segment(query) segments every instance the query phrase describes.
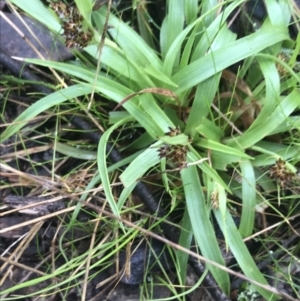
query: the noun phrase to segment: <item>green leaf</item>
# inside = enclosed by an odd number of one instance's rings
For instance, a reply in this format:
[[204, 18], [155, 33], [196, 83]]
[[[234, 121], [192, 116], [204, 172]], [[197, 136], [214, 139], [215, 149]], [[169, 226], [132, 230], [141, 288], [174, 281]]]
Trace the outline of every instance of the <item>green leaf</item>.
[[226, 153], [222, 152], [213, 150], [212, 152], [211, 150], [211, 155], [212, 167], [217, 170], [222, 170], [226, 171], [229, 164], [240, 162], [241, 158], [236, 156], [237, 155], [233, 155]]
[[[162, 40], [164, 41], [161, 45], [161, 52], [163, 57], [165, 57], [173, 42], [177, 37], [183, 30], [185, 18], [184, 12], [184, 1], [178, 1], [174, 0], [176, 1], [169, 1], [168, 4], [168, 13], [165, 19], [164, 30], [160, 32], [164, 34], [160, 38], [161, 42]], [[175, 58], [176, 62], [173, 66], [174, 67], [178, 66], [179, 62], [179, 54], [178, 52], [176, 59]]]
[[75, 0], [76, 5], [80, 13], [88, 24], [91, 24], [91, 18], [92, 8], [93, 4], [92, 1], [80, 0]]
[[240, 163], [242, 175], [242, 213], [239, 227], [239, 231], [243, 237], [247, 237], [252, 235], [254, 226], [255, 215], [256, 195], [256, 180], [252, 164], [248, 161], [244, 160]]
[[184, 0], [185, 17], [186, 23], [189, 24], [193, 22], [197, 17], [198, 9], [199, 11], [198, 4], [198, 0], [186, 0], [185, 2]]
[[[238, 145], [239, 147], [246, 148], [251, 147], [263, 138], [268, 135], [273, 131], [288, 118], [291, 113], [299, 106], [300, 92], [295, 89], [278, 104], [273, 112], [268, 111], [270, 106], [263, 107], [262, 111], [258, 117], [251, 126], [242, 136], [231, 138], [225, 141], [226, 144], [231, 146]], [[260, 118], [261, 113], [266, 118]]]
[[200, 139], [196, 141], [193, 145], [200, 147], [205, 148], [212, 150], [213, 150], [227, 154], [236, 156], [239, 158], [245, 158], [249, 159], [253, 158], [251, 157], [244, 152], [236, 148], [230, 147], [216, 141], [200, 138]]
[[154, 40], [155, 38], [151, 28], [152, 27], [148, 25], [152, 20], [147, 10], [147, 2], [139, 1], [138, 0], [136, 9], [138, 26], [138, 31], [147, 44], [153, 49], [155, 49], [155, 44]]
[[124, 188], [118, 198], [117, 206], [120, 211], [121, 211], [125, 203], [128, 199], [132, 193], [132, 192], [136, 185], [135, 181], [134, 183], [127, 187], [124, 187]]
[[208, 54], [205, 56], [193, 62], [188, 66], [182, 69], [172, 77], [172, 80], [179, 85], [179, 88], [174, 92], [178, 94], [183, 92], [188, 89], [189, 89], [215, 74], [244, 59], [249, 56], [253, 55], [272, 45], [281, 41], [289, 39], [286, 27], [269, 27], [271, 28], [264, 29], [238, 40], [228, 44], [224, 47]]
[[216, 141], [220, 141], [223, 136], [224, 138], [224, 133], [220, 127], [218, 126], [212, 121], [206, 118], [202, 118], [201, 123], [195, 130], [204, 137], [208, 139]]
[[[117, 128], [128, 121], [131, 118], [127, 118], [120, 121], [112, 126], [106, 131], [103, 133], [99, 142], [97, 154], [97, 161], [99, 174], [101, 179], [106, 198], [109, 204], [112, 211], [116, 216], [120, 217], [119, 209], [113, 195], [108, 175], [107, 164], [107, 143], [112, 132]], [[122, 224], [123, 223], [119, 222], [119, 225], [123, 228]]]
[[221, 75], [221, 72], [205, 80], [199, 84], [197, 86], [195, 95], [194, 100], [190, 114], [189, 114], [185, 131], [188, 134], [193, 138], [195, 136], [197, 129], [195, 128], [199, 127], [210, 110], [211, 105], [217, 92]]
[[129, 165], [123, 172], [120, 176], [120, 179], [125, 188], [126, 188], [132, 185], [136, 182], [152, 167], [158, 164], [160, 160], [157, 147], [158, 143], [155, 143], [150, 147], [143, 152], [129, 164]]
[[[223, 233], [226, 233], [227, 243], [230, 249], [238, 263], [245, 275], [251, 279], [256, 281], [262, 284], [268, 284], [266, 280], [262, 274], [259, 270], [244, 242], [236, 226], [228, 209], [226, 211], [226, 215], [224, 216], [222, 215], [220, 210], [216, 209], [215, 208], [214, 213], [220, 227]], [[263, 289], [263, 288], [254, 285], [257, 290], [265, 299], [269, 301], [278, 300], [279, 298], [272, 293]]]
[[268, 15], [270, 19], [272, 25], [285, 25], [285, 26], [289, 25], [291, 18], [291, 14], [290, 5], [284, 1], [269, 0], [265, 2], [265, 3]]
[[[195, 239], [200, 248], [201, 252], [203, 256], [224, 266], [224, 260], [221, 253], [209, 215], [201, 185], [196, 166], [190, 166], [181, 171], [181, 176], [184, 188], [186, 203]], [[230, 286], [229, 281], [229, 277], [227, 273], [211, 265], [207, 264], [207, 266], [216, 281], [222, 290], [228, 295]]]
[[[218, 174], [215, 169], [211, 167], [208, 163], [204, 161], [196, 166], [201, 170], [214, 181], [218, 183], [228, 191], [229, 191], [229, 189], [222, 179]], [[203, 159], [198, 152], [194, 150], [190, 145], [189, 147], [191, 151], [188, 155], [190, 162], [196, 162], [202, 159]]]
[[300, 117], [298, 116], [291, 116], [288, 118], [281, 124], [270, 133], [270, 135], [274, 135], [280, 133], [287, 132], [287, 131], [291, 132], [293, 130], [299, 130], [300, 128]]
[[[156, 68], [161, 71], [162, 65], [161, 61], [155, 52], [141, 37], [141, 36], [128, 25], [119, 18], [110, 13], [109, 20], [109, 27], [108, 31], [110, 35], [125, 53], [128, 57], [135, 61], [136, 64], [141, 67], [145, 67], [152, 64]], [[104, 6], [94, 14], [96, 19], [98, 17], [102, 24], [104, 24], [107, 12], [107, 8]]]
[[300, 158], [300, 149], [299, 144], [293, 145], [286, 145], [265, 141], [261, 141], [251, 148], [257, 152], [263, 153], [254, 157], [253, 166], [261, 167], [275, 164], [275, 161], [281, 158], [286, 161], [291, 159], [295, 160], [299, 160]]
[[[190, 221], [190, 217], [186, 206], [184, 213], [182, 221], [181, 230], [179, 239], [178, 244], [183, 247], [187, 249], [190, 249], [193, 236], [192, 233], [192, 226]], [[181, 280], [181, 284], [183, 285], [187, 282], [185, 280], [187, 275], [187, 271], [188, 261], [189, 255], [183, 251], [177, 250], [176, 253], [178, 263], [179, 267], [179, 271]]]
[[[102, 50], [101, 59], [101, 64], [105, 69], [109, 70], [110, 74], [119, 77], [121, 76], [125, 78], [126, 81], [129, 81], [134, 83], [141, 82], [145, 85], [150, 80], [142, 74], [142, 70], [133, 62], [128, 58], [124, 52], [115, 45], [110, 43], [109, 45], [105, 44]], [[91, 45], [87, 47], [86, 46], [85, 51], [98, 60], [99, 53], [98, 52], [98, 47], [95, 45]], [[118, 64], [114, 64], [115, 61], [118, 61]], [[136, 84], [132, 86], [136, 88]]]
[[[172, 76], [173, 70], [175, 64], [176, 58], [181, 49], [183, 43], [187, 36], [194, 27], [202, 22], [205, 17], [211, 14], [210, 10], [202, 15], [192, 23], [186, 27], [183, 31], [179, 33], [177, 37], [169, 48], [164, 60], [163, 67], [164, 73], [169, 76]], [[166, 39], [162, 39], [167, 35], [167, 30], [165, 29], [167, 21], [167, 17], [163, 24], [161, 31], [162, 37], [161, 36], [162, 43]], [[217, 17], [218, 22], [215, 27], [216, 33], [212, 37], [219, 31], [220, 27], [220, 23], [223, 19], [223, 24], [225, 21], [224, 17], [221, 13], [218, 18]], [[239, 2], [235, 2], [226, 9], [228, 12], [233, 10], [242, 0]], [[220, 4], [213, 9], [216, 9], [222, 6], [224, 4]], [[206, 78], [214, 75], [212, 74]], [[206, 31], [203, 32], [206, 33]], [[186, 68], [182, 69], [183, 70]]]
[[[208, 14], [204, 19], [203, 23], [206, 28], [216, 20], [216, 17], [219, 18], [218, 12], [216, 9], [218, 6], [219, 2], [216, 0], [203, 0], [201, 4], [201, 14]], [[225, 20], [227, 19], [226, 15], [224, 15], [221, 17]], [[220, 25], [220, 21], [218, 20], [217, 21]]]
[[[201, 21], [201, 17], [200, 17], [191, 24], [184, 29], [177, 37], [169, 48], [168, 51], [165, 56], [163, 66], [164, 73], [168, 76], [171, 76], [173, 72], [174, 65], [179, 52], [186, 37], [193, 28]], [[166, 42], [165, 38], [167, 34], [166, 29], [167, 17], [166, 17], [163, 24], [161, 32], [161, 44]], [[167, 50], [167, 45], [161, 45], [164, 46]]]
[[167, 144], [174, 145], [187, 145], [191, 142], [189, 142], [189, 137], [187, 135], [183, 134], [179, 134], [175, 136], [171, 136], [167, 135], [162, 137], [159, 137], [159, 140]]
[[53, 93], [39, 100], [35, 103], [30, 106], [15, 119], [13, 124], [8, 127], [0, 137], [0, 141], [3, 142], [17, 132], [35, 117], [39, 114], [47, 110], [52, 107], [60, 104], [67, 100], [83, 95], [91, 93], [93, 87], [89, 87], [78, 84], [62, 90]]
[[32, 0], [28, 1], [20, 0], [10, 0], [10, 2], [14, 4], [29, 15], [40, 22], [52, 31], [56, 33], [60, 32], [62, 28], [58, 20], [55, 16], [50, 10], [46, 8], [40, 0]]
[[[144, 94], [142, 95], [138, 95], [132, 98], [123, 104], [123, 107], [130, 113], [132, 117], [136, 119], [142, 127], [144, 127], [149, 134], [154, 138], [161, 136], [171, 128], [175, 127], [160, 107], [156, 104], [152, 94]], [[107, 77], [105, 73], [99, 73], [95, 87], [94, 85], [94, 72], [81, 67], [69, 64], [50, 61], [45, 61], [30, 59], [25, 60], [42, 66], [51, 67], [61, 71], [72, 75], [84, 80], [88, 83], [86, 89], [92, 89], [102, 94], [118, 103], [122, 101], [128, 96], [136, 92], [129, 89], [111, 78]]]
[[[220, 31], [223, 27], [227, 27], [226, 23], [232, 12], [240, 5], [244, 2], [243, 0], [231, 2], [227, 7], [223, 7], [225, 3], [220, 2], [220, 3], [214, 0], [204, 0], [202, 4], [203, 5], [202, 12], [203, 10], [202, 16], [204, 17], [202, 22], [203, 26], [203, 34], [199, 40], [195, 48], [191, 61], [192, 62], [206, 55], [216, 36], [219, 35]], [[219, 13], [221, 6], [223, 10], [222, 13]]]
[[[273, 111], [273, 108], [275, 108], [279, 101], [280, 89], [280, 78], [274, 61], [258, 56], [257, 59], [265, 80], [264, 82], [265, 86], [265, 92], [264, 107], [269, 109], [269, 111]], [[258, 116], [259, 119], [262, 118], [264, 119], [266, 117], [262, 114]], [[264, 111], [260, 113], [264, 113], [266, 113]]]
[[201, 24], [199, 22], [194, 28], [192, 31], [192, 32], [187, 40], [186, 45], [185, 43], [184, 49], [181, 56], [180, 61], [179, 69], [181, 69], [189, 64], [195, 41], [199, 34], [199, 28]]
[[57, 142], [56, 141], [55, 146], [56, 151], [69, 157], [71, 157], [83, 160], [95, 160], [97, 157], [97, 153], [93, 151], [77, 148], [63, 143]]
[[143, 72], [144, 72], [148, 75], [154, 80], [156, 80], [159, 82], [159, 86], [162, 87], [166, 86], [166, 88], [171, 87], [169, 88], [175, 87], [176, 88], [179, 86], [176, 84], [167, 76], [161, 71], [155, 68], [151, 65], [146, 66], [148, 67], [143, 68]]

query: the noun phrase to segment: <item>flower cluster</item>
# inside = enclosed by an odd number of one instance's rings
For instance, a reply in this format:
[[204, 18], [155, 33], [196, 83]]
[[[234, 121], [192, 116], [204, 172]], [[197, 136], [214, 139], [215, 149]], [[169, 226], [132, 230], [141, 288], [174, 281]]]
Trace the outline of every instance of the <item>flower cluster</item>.
[[[289, 64], [292, 57], [292, 52], [286, 51], [281, 51], [277, 56], [277, 58], [284, 62], [284, 63]], [[280, 76], [284, 76], [288, 74], [289, 72], [285, 67], [280, 64], [281, 63], [276, 62], [276, 67]], [[292, 66], [291, 67], [294, 72], [298, 73], [300, 70], [300, 63], [296, 61], [292, 64]]]
[[286, 164], [287, 163], [280, 158], [276, 161], [275, 165], [270, 168], [269, 173], [271, 178], [276, 179], [279, 183], [281, 187], [285, 187], [285, 185], [286, 183], [291, 181], [295, 177], [295, 173], [288, 169], [286, 165]]
[[84, 25], [84, 20], [77, 7], [73, 5], [68, 5], [61, 1], [57, 2], [51, 2], [50, 7], [54, 10], [61, 22], [63, 30], [62, 36], [66, 39], [66, 46], [70, 48], [78, 47], [82, 48], [87, 46], [91, 40], [93, 36], [92, 30], [88, 28], [84, 28], [83, 23]]
[[[174, 164], [181, 169], [185, 167], [186, 167], [187, 163], [186, 162], [186, 156], [188, 151], [188, 147], [185, 145], [171, 145], [165, 144], [159, 148], [159, 157], [161, 158], [165, 158], [170, 161]], [[170, 131], [165, 134], [169, 136], [172, 137], [179, 135], [181, 132], [179, 128], [171, 129], [170, 127]]]

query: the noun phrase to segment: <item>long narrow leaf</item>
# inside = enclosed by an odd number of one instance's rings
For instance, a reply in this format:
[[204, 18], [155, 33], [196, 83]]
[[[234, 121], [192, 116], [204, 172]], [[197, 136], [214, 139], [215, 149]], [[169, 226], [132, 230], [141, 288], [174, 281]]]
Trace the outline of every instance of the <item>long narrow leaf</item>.
[[[173, 1], [169, 1], [168, 4], [168, 14], [166, 18], [164, 26], [165, 26], [165, 30], [161, 33], [165, 33], [163, 37], [160, 39], [165, 41], [164, 42], [161, 46], [162, 56], [165, 57], [169, 49], [173, 42], [182, 31], [183, 29], [185, 16], [184, 15], [184, 1], [179, 0], [175, 0]], [[172, 66], [176, 68], [179, 62], [179, 54], [178, 52], [175, 61], [177, 62]]]
[[203, 139], [199, 139], [194, 145], [196, 145], [199, 147], [207, 148], [208, 149], [217, 151], [222, 152], [226, 154], [234, 155], [242, 158], [246, 158], [250, 159], [251, 157], [239, 149], [233, 147], [229, 147], [225, 145], [215, 141], [201, 138]]
[[[224, 261], [210, 220], [209, 218], [208, 209], [206, 205], [196, 166], [191, 166], [181, 171], [181, 176], [184, 187], [186, 202], [195, 239], [204, 257], [208, 258], [220, 264], [224, 265]], [[229, 279], [228, 274], [210, 265], [206, 265], [223, 291], [229, 294]]]
[[40, 22], [52, 31], [56, 33], [60, 32], [61, 28], [62, 28], [57, 18], [55, 18], [54, 14], [51, 13], [49, 9], [46, 8], [40, 0], [32, 0], [28, 1], [20, 0], [10, 0], [10, 2], [14, 4], [31, 16]]
[[174, 93], [180, 93], [198, 84], [204, 80], [236, 63], [249, 56], [253, 55], [270, 46], [281, 41], [289, 39], [287, 31], [285, 27], [270, 27], [268, 28], [252, 34], [239, 40], [230, 43], [223, 48], [215, 51], [195, 61], [175, 74], [172, 78], [173, 81], [179, 85], [179, 88]]
[[[25, 60], [42, 66], [51, 67], [61, 71], [72, 75], [84, 80], [90, 84], [86, 85], [94, 89], [94, 90], [103, 94], [108, 98], [112, 99], [118, 103], [128, 96], [136, 92], [129, 89], [123, 85], [101, 73], [98, 75], [96, 86], [93, 85], [95, 73], [79, 66], [70, 65], [70, 64], [29, 59]], [[145, 93], [144, 95], [136, 96], [127, 101], [123, 106], [139, 123], [139, 124], [145, 128], [150, 135], [154, 138], [161, 136], [166, 132], [169, 131], [169, 127], [174, 128], [173, 124], [167, 116], [158, 105], [155, 104], [151, 109], [153, 115], [151, 117], [147, 111], [147, 99], [143, 105], [145, 106], [145, 110], [140, 106], [140, 102], [138, 100], [140, 96], [151, 97], [150, 93], [148, 96]], [[154, 101], [152, 97], [150, 102]]]
[[[102, 183], [106, 198], [110, 206], [112, 211], [115, 215], [119, 217], [120, 215], [116, 200], [114, 198], [111, 187], [108, 175], [107, 165], [106, 161], [107, 155], [107, 143], [109, 138], [111, 134], [116, 128], [130, 120], [130, 118], [126, 118], [126, 119], [120, 121], [112, 126], [104, 133], [103, 134], [99, 142], [97, 154], [97, 158], [98, 168], [99, 173]], [[119, 221], [119, 223], [122, 228], [122, 225]]]
[[[269, 116], [263, 120], [260, 117], [258, 122], [255, 120], [251, 127], [247, 130], [245, 134], [236, 138], [232, 139], [228, 139], [227, 144], [230, 145], [235, 145], [236, 143], [241, 147], [246, 148], [253, 145], [259, 141], [264, 137], [269, 135], [273, 131], [283, 122], [287, 119], [292, 112], [299, 106], [300, 93], [295, 88], [295, 90], [286, 97], [285, 97], [271, 114], [269, 111]], [[261, 115], [263, 111], [268, 109], [263, 108]]]
[[[183, 247], [187, 249], [190, 249], [191, 244], [192, 240], [192, 226], [190, 220], [190, 218], [187, 207], [185, 209], [182, 221], [182, 228], [179, 239], [178, 244]], [[184, 284], [185, 282], [186, 277], [187, 273], [188, 257], [189, 257], [187, 253], [178, 250], [176, 253], [178, 262], [180, 269], [179, 274], [180, 272], [181, 283]]]
[[67, 100], [83, 95], [91, 93], [92, 87], [83, 86], [79, 84], [80, 85], [75, 85], [70, 87], [53, 93], [41, 99], [29, 107], [16, 118], [13, 124], [8, 127], [0, 137], [0, 141], [3, 142], [17, 132], [31, 120], [39, 114], [47, 110], [52, 107], [60, 104]]
[[130, 164], [121, 175], [120, 178], [123, 184], [126, 188], [132, 185], [141, 177], [152, 167], [158, 164], [160, 160], [159, 157], [158, 152], [156, 147], [154, 147], [158, 144], [156, 143], [142, 153], [136, 158]]
[[243, 238], [252, 235], [254, 224], [255, 216], [256, 194], [256, 185], [255, 176], [252, 164], [248, 161], [244, 160], [240, 163], [242, 174], [242, 203], [243, 203], [241, 219], [240, 223], [239, 230]]
[[[240, 234], [236, 226], [228, 209], [227, 209], [225, 218], [217, 208], [214, 213], [220, 227], [223, 233], [226, 233], [227, 243], [230, 249], [238, 263], [240, 267], [246, 276], [262, 284], [268, 284], [265, 278], [261, 273], [244, 243]], [[261, 288], [262, 287], [255, 286], [257, 290], [265, 299], [269, 301], [278, 300], [279, 298], [273, 294]]]
[[[145, 67], [151, 64], [155, 66], [159, 70], [161, 69], [162, 63], [158, 57], [153, 49], [131, 28], [124, 22], [112, 14], [110, 14], [109, 21], [109, 34], [113, 37], [114, 41], [118, 44], [123, 51], [139, 65]], [[106, 16], [107, 12], [107, 8], [103, 6], [103, 7], [96, 12], [97, 17], [101, 18], [101, 22], [104, 23]]]

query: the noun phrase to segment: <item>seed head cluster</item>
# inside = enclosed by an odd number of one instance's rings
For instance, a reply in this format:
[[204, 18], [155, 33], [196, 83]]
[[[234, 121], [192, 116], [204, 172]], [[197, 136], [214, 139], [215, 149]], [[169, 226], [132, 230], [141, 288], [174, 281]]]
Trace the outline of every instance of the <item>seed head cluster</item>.
[[[181, 169], [185, 167], [186, 167], [187, 163], [186, 162], [186, 156], [188, 151], [188, 147], [185, 145], [173, 145], [165, 144], [159, 148], [159, 157], [161, 158], [165, 158], [170, 161], [174, 164], [179, 168]], [[172, 137], [179, 135], [181, 133], [180, 129], [176, 127], [175, 129], [170, 128], [170, 131], [165, 134], [169, 136]]]
[[281, 187], [285, 187], [286, 183], [289, 182], [294, 179], [295, 175], [292, 171], [288, 169], [287, 165], [286, 167], [286, 162], [279, 158], [276, 162], [274, 166], [271, 167], [269, 171], [270, 177], [278, 181]]
[[[292, 57], [292, 53], [290, 52], [281, 51], [277, 56], [277, 58], [284, 62], [284, 63], [289, 64], [290, 61]], [[284, 76], [290, 73], [289, 72], [284, 66], [283, 67], [280, 63], [276, 62], [276, 67], [280, 76]], [[300, 63], [297, 61], [292, 64], [291, 65], [292, 70], [297, 73], [300, 71]]]
[[88, 28], [83, 28], [84, 18], [80, 13], [77, 7], [73, 5], [67, 5], [61, 1], [55, 2], [50, 3], [50, 7], [55, 11], [61, 22], [64, 31], [62, 35], [66, 41], [66, 46], [69, 48], [79, 47], [80, 48], [86, 47], [92, 39], [93, 35], [92, 31]]

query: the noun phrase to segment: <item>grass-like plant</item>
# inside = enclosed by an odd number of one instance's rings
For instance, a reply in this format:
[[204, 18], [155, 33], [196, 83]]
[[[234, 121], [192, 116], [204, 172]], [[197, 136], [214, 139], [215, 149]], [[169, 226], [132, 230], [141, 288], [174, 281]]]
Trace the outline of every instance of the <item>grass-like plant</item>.
[[[294, 44], [290, 39], [288, 29], [292, 14], [291, 5], [288, 1], [266, 1], [268, 16], [259, 29], [240, 38], [227, 27], [236, 10], [246, 1], [230, 1], [222, 2], [211, 0], [167, 1], [166, 14], [160, 29], [158, 42], [147, 22], [149, 17], [145, 3], [141, 0], [136, 3], [138, 31], [136, 31], [116, 13], [109, 13], [107, 32], [103, 47], [99, 49], [102, 33], [108, 12], [106, 6], [92, 12], [92, 2], [84, 0], [74, 0], [84, 19], [85, 27], [94, 31], [93, 39], [84, 50], [98, 63], [86, 65], [83, 61], [66, 62], [26, 59], [27, 62], [50, 68], [68, 75], [72, 80], [72, 84], [66, 85], [38, 100], [17, 117], [13, 124], [9, 125], [1, 136], [1, 143], [26, 127], [29, 121], [49, 110], [53, 110], [65, 103], [100, 122], [99, 103], [89, 95], [100, 95], [104, 108], [115, 101], [118, 111], [109, 110], [105, 119], [105, 130], [95, 152], [82, 150], [63, 142], [65, 138], [56, 135], [54, 145], [55, 151], [71, 157], [97, 162], [97, 174], [82, 189], [82, 201], [87, 199], [88, 191], [101, 185], [112, 213], [119, 218], [118, 223], [108, 221], [115, 232], [123, 233], [114, 241], [106, 242], [89, 250], [90, 269], [108, 260], [102, 255], [114, 246], [120, 249], [140, 233], [121, 221], [126, 208], [124, 204], [138, 181], [154, 173], [161, 178], [157, 181], [172, 203], [169, 214], [180, 206], [183, 210], [181, 225], [183, 230], [178, 240], [182, 247], [189, 249], [191, 241], [186, 234], [191, 232], [204, 258], [218, 264], [206, 263], [207, 267], [222, 290], [229, 295], [230, 283], [228, 271], [219, 267], [225, 265], [212, 220], [212, 215], [222, 231], [226, 246], [231, 251], [243, 273], [266, 300], [277, 300], [278, 296], [274, 293], [243, 241], [254, 233], [256, 209], [275, 206], [283, 219], [288, 219], [290, 212], [285, 217], [277, 205], [268, 199], [270, 189], [276, 192], [280, 187], [266, 170], [280, 159], [286, 162], [286, 168], [295, 175], [300, 156], [299, 139], [300, 117], [299, 71], [295, 69], [296, 57], [293, 51], [299, 49], [300, 41], [299, 36]], [[129, 164], [119, 176], [122, 187], [117, 202], [113, 191], [114, 175], [120, 165], [111, 165], [107, 159], [106, 147], [114, 132], [124, 127], [133, 131], [137, 128], [141, 134], [128, 148], [132, 155], [119, 164]], [[15, 5], [56, 33], [60, 32], [60, 22], [53, 12], [43, 6], [40, 0], [9, 0]], [[81, 266], [87, 263], [86, 253], [71, 260], [56, 270], [35, 280], [39, 282], [55, 277], [61, 277], [71, 269], [76, 270], [71, 277], [53, 285], [51, 289], [71, 282], [86, 273]], [[183, 285], [187, 266], [187, 257], [177, 250], [175, 260]], [[289, 59], [284, 61], [278, 56], [286, 46], [291, 48]], [[240, 221], [237, 227], [232, 215], [236, 209], [240, 215]], [[288, 137], [279, 144], [272, 136], [283, 137], [288, 132]], [[30, 285], [26, 282], [4, 292]], [[227, 69], [236, 65], [236, 74]], [[178, 151], [184, 152], [178, 162]], [[92, 263], [97, 257], [102, 257], [99, 261]], [[81, 208], [78, 203], [75, 213]], [[111, 259], [116, 252], [110, 252]], [[72, 101], [81, 97], [82, 101]], [[240, 199], [240, 204], [232, 200]]]

